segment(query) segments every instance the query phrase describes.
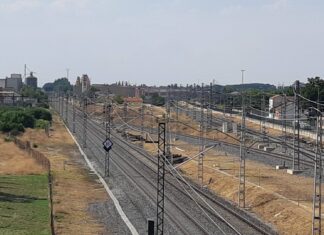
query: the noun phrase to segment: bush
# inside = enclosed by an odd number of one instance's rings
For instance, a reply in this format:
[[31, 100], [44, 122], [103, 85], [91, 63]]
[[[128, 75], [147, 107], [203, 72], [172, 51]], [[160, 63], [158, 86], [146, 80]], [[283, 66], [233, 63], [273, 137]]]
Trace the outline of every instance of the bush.
[[9, 122], [11, 123], [4, 122], [0, 122], [0, 130], [4, 132], [12, 132], [16, 134], [18, 132], [24, 132], [24, 126], [20, 123], [15, 123]]
[[49, 127], [49, 121], [43, 119], [40, 119], [36, 120], [36, 122], [35, 127], [41, 129], [45, 129], [48, 125]]
[[29, 108], [31, 109], [27, 109], [27, 113], [31, 115], [36, 119], [41, 119], [45, 120], [50, 121], [52, 120], [52, 116], [49, 110], [48, 110], [44, 108]]
[[0, 117], [0, 119], [4, 124], [5, 125], [11, 126], [15, 124], [22, 124], [23, 127], [28, 128], [33, 128], [35, 124], [35, 118], [31, 115], [23, 111], [7, 111], [9, 112], [4, 112]]

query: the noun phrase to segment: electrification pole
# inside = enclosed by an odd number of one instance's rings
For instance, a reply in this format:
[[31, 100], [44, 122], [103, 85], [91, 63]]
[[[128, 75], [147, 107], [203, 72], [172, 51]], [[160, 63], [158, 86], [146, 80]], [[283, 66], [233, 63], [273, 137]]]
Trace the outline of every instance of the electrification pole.
[[189, 116], [189, 100], [190, 98], [189, 87], [187, 83], [186, 88], [186, 107], [185, 105], [186, 109], [186, 115]]
[[127, 123], [127, 119], [128, 105], [126, 101], [124, 101], [123, 114], [124, 118], [124, 122]]
[[61, 115], [61, 95], [62, 94], [58, 93], [58, 110], [57, 110], [59, 115]]
[[86, 148], [87, 146], [87, 100], [85, 97], [83, 100], [83, 148]]
[[214, 84], [210, 83], [209, 99], [208, 110], [208, 122], [207, 120], [208, 125], [208, 129], [211, 129], [212, 125], [212, 117], [213, 119], [212, 110], [213, 94], [213, 85]]
[[170, 126], [171, 106], [171, 87], [169, 84], [168, 88], [167, 99], [167, 106], [166, 125], [167, 135], [166, 150], [166, 154], [169, 159], [170, 159], [170, 163], [173, 164], [173, 156], [171, 152], [171, 130]]
[[67, 93], [66, 97], [65, 108], [65, 122], [68, 127], [68, 108], [69, 96]]
[[63, 120], [64, 110], [64, 93], [62, 93], [61, 96], [61, 109], [60, 113]]
[[315, 155], [314, 174], [314, 179], [313, 200], [313, 209], [312, 230], [312, 234], [315, 235], [320, 235], [321, 233], [321, 200], [322, 202], [321, 194], [322, 172], [322, 158], [321, 154], [322, 144], [322, 115], [320, 111], [321, 110], [317, 110], [318, 114], [317, 121], [317, 128], [316, 149]]
[[72, 130], [73, 128], [73, 133], [76, 133], [76, 129], [75, 131], [76, 125], [76, 119], [75, 121], [76, 116], [75, 101], [75, 96], [73, 96], [72, 105], [72, 119], [73, 123]]
[[203, 168], [203, 159], [204, 155], [202, 152], [204, 151], [205, 145], [204, 128], [205, 130], [204, 109], [204, 94], [203, 87], [204, 89], [204, 85], [202, 82], [201, 93], [201, 98], [200, 103], [201, 101], [200, 110], [201, 108], [200, 117], [200, 146], [199, 150], [201, 154], [198, 157], [198, 181], [201, 187], [203, 187], [203, 177], [204, 173]]
[[[107, 104], [106, 102], [105, 107], [105, 134], [106, 140], [111, 138], [111, 104]], [[111, 152], [107, 151], [105, 153], [105, 175], [106, 177], [110, 175], [110, 153]]]
[[144, 103], [142, 103], [141, 110], [141, 144], [143, 148], [144, 146], [144, 106], [145, 108]]
[[240, 147], [240, 160], [239, 179], [239, 190], [238, 201], [239, 207], [245, 208], [245, 102], [245, 98], [243, 89], [244, 79], [244, 71], [246, 70], [241, 70], [242, 76], [242, 89], [241, 93], [242, 99], [242, 109], [241, 124], [241, 128]]
[[[294, 133], [293, 146], [294, 150], [293, 157], [293, 170], [299, 170], [299, 162], [300, 152], [299, 154], [300, 146], [300, 121], [299, 123], [300, 116], [299, 111], [300, 113], [299, 106], [299, 102], [300, 84], [298, 79], [295, 83], [295, 88], [294, 97], [295, 103], [294, 122]], [[297, 143], [297, 148], [296, 145], [296, 141]], [[297, 130], [297, 134], [296, 132]]]
[[157, 177], [158, 175], [157, 184], [157, 229], [156, 234], [159, 235], [163, 235], [164, 233], [164, 195], [165, 183], [164, 185], [165, 174], [166, 142], [166, 126], [165, 122], [159, 122], [158, 127], [158, 172]]

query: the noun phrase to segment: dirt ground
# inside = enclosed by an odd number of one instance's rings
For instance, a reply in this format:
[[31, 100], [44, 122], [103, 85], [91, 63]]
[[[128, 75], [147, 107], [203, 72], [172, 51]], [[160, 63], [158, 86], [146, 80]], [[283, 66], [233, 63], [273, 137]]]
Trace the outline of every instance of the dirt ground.
[[[301, 234], [299, 235], [311, 234], [312, 222], [312, 198], [313, 182], [311, 178], [293, 175], [289, 175], [283, 170], [278, 171], [266, 165], [247, 160], [246, 167], [246, 179], [247, 183], [246, 188], [246, 201], [247, 209], [255, 214], [264, 221], [273, 225], [278, 230], [280, 234]], [[237, 203], [238, 195], [238, 187], [239, 159], [216, 149], [206, 152], [204, 159], [204, 184], [217, 194], [231, 201]], [[190, 156], [195, 156], [198, 152], [198, 147], [190, 145], [184, 142], [177, 141], [171, 152]], [[194, 180], [197, 180], [197, 161], [191, 161], [180, 167], [183, 174]], [[146, 143], [145, 148], [156, 155], [157, 151], [155, 145]]]
[[6, 142], [4, 139], [5, 135], [0, 135], [0, 147], [1, 151], [0, 158], [0, 175], [21, 175], [38, 174], [42, 174], [46, 171], [32, 158], [26, 153], [22, 150], [17, 147], [13, 142]]
[[55, 115], [53, 125], [50, 134], [50, 138], [46, 136], [43, 130], [28, 129], [22, 138], [30, 140], [33, 144], [37, 144], [38, 150], [42, 152], [50, 159], [54, 180], [53, 196], [55, 223], [55, 228], [56, 234], [103, 234], [104, 230], [103, 226], [88, 210], [91, 203], [103, 202], [109, 199], [102, 185], [98, 183], [97, 179], [89, 171], [80, 160], [81, 156], [76, 146], [61, 121]]

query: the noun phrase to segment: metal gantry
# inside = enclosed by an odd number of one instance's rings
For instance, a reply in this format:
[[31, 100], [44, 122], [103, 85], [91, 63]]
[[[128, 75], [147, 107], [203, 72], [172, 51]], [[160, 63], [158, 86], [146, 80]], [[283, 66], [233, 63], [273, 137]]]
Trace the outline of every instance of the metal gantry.
[[322, 115], [318, 109], [319, 116], [318, 114], [317, 123], [317, 130], [316, 145], [314, 169], [314, 179], [313, 200], [313, 209], [312, 230], [312, 234], [315, 235], [320, 235], [321, 233], [321, 194], [322, 172], [322, 158], [321, 154], [322, 144]]
[[205, 145], [205, 138], [204, 134], [205, 128], [204, 101], [204, 94], [203, 90], [204, 84], [202, 84], [201, 90], [201, 94], [200, 115], [200, 147], [199, 149], [200, 153], [198, 157], [198, 181], [202, 188], [203, 186], [203, 178], [204, 174], [203, 163], [204, 153], [201, 153], [204, 151]]
[[158, 157], [157, 188], [157, 209], [156, 234], [159, 235], [163, 235], [164, 231], [164, 193], [165, 185], [164, 181], [165, 177], [165, 170], [166, 138], [166, 123], [164, 122], [159, 122], [158, 127]]
[[[242, 107], [241, 126], [240, 146], [240, 161], [239, 176], [239, 180], [238, 199], [238, 203], [239, 207], [245, 208], [245, 163], [246, 165], [245, 156], [245, 150], [246, 152], [245, 145], [245, 98], [243, 90], [242, 91]], [[242, 86], [244, 83], [244, 70], [241, 70], [242, 74]]]
[[87, 100], [85, 97], [83, 100], [83, 129], [82, 127], [83, 131], [83, 148], [86, 148], [87, 146]]
[[[111, 104], [106, 104], [105, 107], [105, 135], [106, 139], [111, 138], [111, 108], [112, 108]], [[105, 153], [105, 175], [106, 177], [110, 175], [110, 153], [111, 152], [107, 151]]]

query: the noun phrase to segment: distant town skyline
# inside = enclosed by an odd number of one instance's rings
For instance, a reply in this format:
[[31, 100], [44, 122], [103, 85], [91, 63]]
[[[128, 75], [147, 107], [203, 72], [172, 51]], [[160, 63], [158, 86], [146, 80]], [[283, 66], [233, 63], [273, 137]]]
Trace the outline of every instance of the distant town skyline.
[[0, 26], [2, 36], [0, 46], [0, 79], [15, 73], [24, 73], [24, 63], [34, 72], [40, 85], [61, 77], [66, 77], [66, 69], [69, 68], [69, 81], [74, 84], [77, 76], [88, 74], [92, 83], [112, 83], [118, 81], [128, 81], [133, 84], [166, 85], [171, 83], [184, 84], [215, 82], [222, 85], [229, 84], [239, 84], [241, 80], [241, 69], [245, 69], [245, 83], [267, 83], [275, 85], [282, 84], [289, 85], [297, 79], [305, 83], [307, 77], [324, 76], [324, 66], [323, 62], [324, 46], [322, 42], [324, 35], [324, 2], [319, 0], [248, 0], [244, 1], [234, 0], [206, 1], [182, 0], [156, 1], [142, 0], [135, 1], [87, 0], [1, 0], [0, 5]]

